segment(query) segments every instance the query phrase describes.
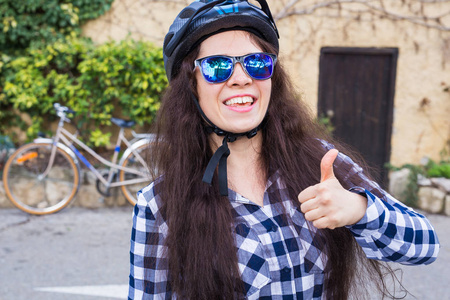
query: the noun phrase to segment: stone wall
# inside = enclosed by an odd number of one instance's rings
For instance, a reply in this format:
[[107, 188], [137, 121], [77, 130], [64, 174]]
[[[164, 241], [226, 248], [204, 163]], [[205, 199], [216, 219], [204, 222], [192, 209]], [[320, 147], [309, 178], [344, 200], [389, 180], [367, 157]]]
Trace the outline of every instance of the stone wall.
[[[440, 178], [430, 178], [419, 177], [418, 183], [419, 189], [418, 195], [419, 199], [418, 204], [418, 208], [427, 212], [447, 215], [450, 216], [450, 179]], [[95, 177], [89, 172], [82, 172], [82, 176], [83, 180], [79, 190], [75, 198], [69, 206], [79, 206], [89, 208], [95, 208], [132, 205], [126, 199], [119, 188], [112, 189], [112, 196], [101, 200], [102, 196], [97, 192]], [[390, 174], [389, 192], [396, 198], [405, 203], [405, 192], [407, 188], [410, 172], [410, 170], [405, 168]], [[7, 197], [4, 190], [3, 182], [0, 180], [0, 208], [14, 208], [14, 206]]]
[[[78, 191], [75, 197], [68, 206], [74, 206], [90, 208], [97, 208], [119, 206], [124, 206], [131, 205], [124, 196], [120, 188], [115, 188], [111, 190], [111, 196], [103, 199], [102, 198], [101, 194], [99, 194], [96, 188], [96, 181], [95, 177], [92, 173], [88, 172], [81, 171], [82, 182]], [[13, 208], [15, 207], [6, 195], [3, 181], [0, 180], [0, 208]]]
[[[420, 175], [419, 174], [417, 184], [419, 188], [418, 193], [418, 207], [423, 210], [432, 213], [444, 214], [450, 217], [450, 179], [442, 178], [426, 178]], [[405, 197], [406, 193], [405, 194], [409, 180], [410, 170], [406, 168], [392, 173], [391, 172], [389, 189], [392, 195], [398, 199], [404, 202], [406, 201]]]

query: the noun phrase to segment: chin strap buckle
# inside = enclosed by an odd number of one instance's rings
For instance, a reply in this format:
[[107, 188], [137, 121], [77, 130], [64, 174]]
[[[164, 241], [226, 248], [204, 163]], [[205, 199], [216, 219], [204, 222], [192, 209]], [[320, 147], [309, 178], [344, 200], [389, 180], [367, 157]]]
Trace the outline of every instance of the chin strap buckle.
[[226, 135], [227, 142], [233, 142], [237, 140], [238, 135]]
[[256, 128], [255, 128], [248, 132], [247, 133], [246, 135], [248, 139], [250, 139], [254, 137], [255, 136], [256, 136], [258, 129], [259, 131], [259, 126]]

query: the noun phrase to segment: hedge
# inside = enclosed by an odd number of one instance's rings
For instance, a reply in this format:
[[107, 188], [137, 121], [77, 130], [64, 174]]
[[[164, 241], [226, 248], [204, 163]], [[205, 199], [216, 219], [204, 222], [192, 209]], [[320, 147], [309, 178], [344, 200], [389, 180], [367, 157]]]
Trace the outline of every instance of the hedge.
[[[74, 119], [83, 140], [94, 146], [108, 145], [110, 133], [99, 130], [110, 124], [111, 116], [133, 119], [140, 125], [151, 124], [160, 104], [160, 96], [167, 85], [163, 64], [162, 49], [144, 41], [136, 41], [129, 38], [119, 42], [112, 41], [102, 45], [94, 45], [92, 41], [80, 35], [80, 25], [87, 20], [98, 17], [109, 9], [112, 0], [75, 0], [71, 1], [55, 0], [28, 0], [22, 1], [2, 0], [0, 4], [0, 34], [0, 79], [0, 132], [11, 134], [14, 127], [26, 132], [27, 140], [33, 139], [41, 132], [49, 132], [50, 123], [57, 118], [52, 111], [52, 105], [56, 102], [70, 107], [77, 112]], [[18, 142], [17, 136], [12, 135], [13, 141]]]

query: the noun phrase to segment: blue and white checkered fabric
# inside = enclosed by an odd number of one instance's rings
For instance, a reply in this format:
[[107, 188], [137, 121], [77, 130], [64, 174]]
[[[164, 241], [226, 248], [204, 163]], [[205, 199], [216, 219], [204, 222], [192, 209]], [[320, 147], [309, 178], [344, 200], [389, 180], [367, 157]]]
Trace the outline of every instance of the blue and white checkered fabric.
[[[239, 267], [246, 290], [248, 299], [323, 299], [324, 265], [327, 259], [316, 245], [314, 228], [293, 205], [279, 174], [275, 173], [268, 180], [264, 197], [264, 206], [260, 207], [238, 194], [230, 190], [229, 195], [235, 217], [235, 235]], [[436, 259], [439, 248], [438, 240], [433, 228], [427, 219], [401, 203], [384, 191], [374, 182], [367, 179], [360, 168], [348, 157], [340, 153], [335, 162], [335, 168], [348, 168], [347, 184], [366, 194], [368, 201], [368, 208], [362, 220], [356, 224], [348, 227], [368, 258], [386, 261], [394, 261], [406, 264], [429, 264]], [[160, 214], [161, 200], [159, 196], [154, 194], [154, 183], [140, 191], [134, 213], [130, 256], [131, 260], [129, 290], [129, 299], [176, 299], [167, 282], [167, 260], [164, 255], [165, 251], [164, 240], [167, 233], [167, 226]], [[289, 215], [291, 222], [282, 217], [284, 210]], [[271, 199], [284, 199], [282, 203], [272, 202]]]

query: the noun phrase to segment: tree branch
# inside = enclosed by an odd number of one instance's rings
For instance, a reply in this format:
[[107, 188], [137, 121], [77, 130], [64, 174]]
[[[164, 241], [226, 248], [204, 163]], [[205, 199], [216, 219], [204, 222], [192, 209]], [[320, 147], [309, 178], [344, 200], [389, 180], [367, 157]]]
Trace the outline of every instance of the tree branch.
[[[311, 4], [300, 9], [295, 9], [295, 6], [301, 2], [301, 0], [291, 0], [280, 12], [275, 15], [275, 19], [278, 20], [294, 16], [309, 15], [313, 15], [319, 10], [327, 9], [336, 10], [342, 15], [342, 12], [346, 12], [352, 14], [357, 14], [356, 18], [360, 18], [362, 14], [370, 14], [380, 19], [384, 18], [397, 21], [407, 21], [424, 27], [436, 29], [442, 31], [450, 31], [450, 25], [444, 24], [442, 23], [442, 19], [446, 17], [450, 17], [450, 10], [434, 16], [429, 16], [425, 14], [423, 5], [429, 5], [435, 4], [450, 3], [450, 0], [415, 0], [422, 5], [421, 9], [417, 12], [412, 12], [410, 5], [409, 8], [410, 14], [401, 14], [388, 9], [382, 0], [333, 0]], [[368, 8], [364, 10], [356, 10], [348, 6], [353, 5], [358, 5]], [[342, 18], [355, 18], [355, 16], [344, 15]]]

